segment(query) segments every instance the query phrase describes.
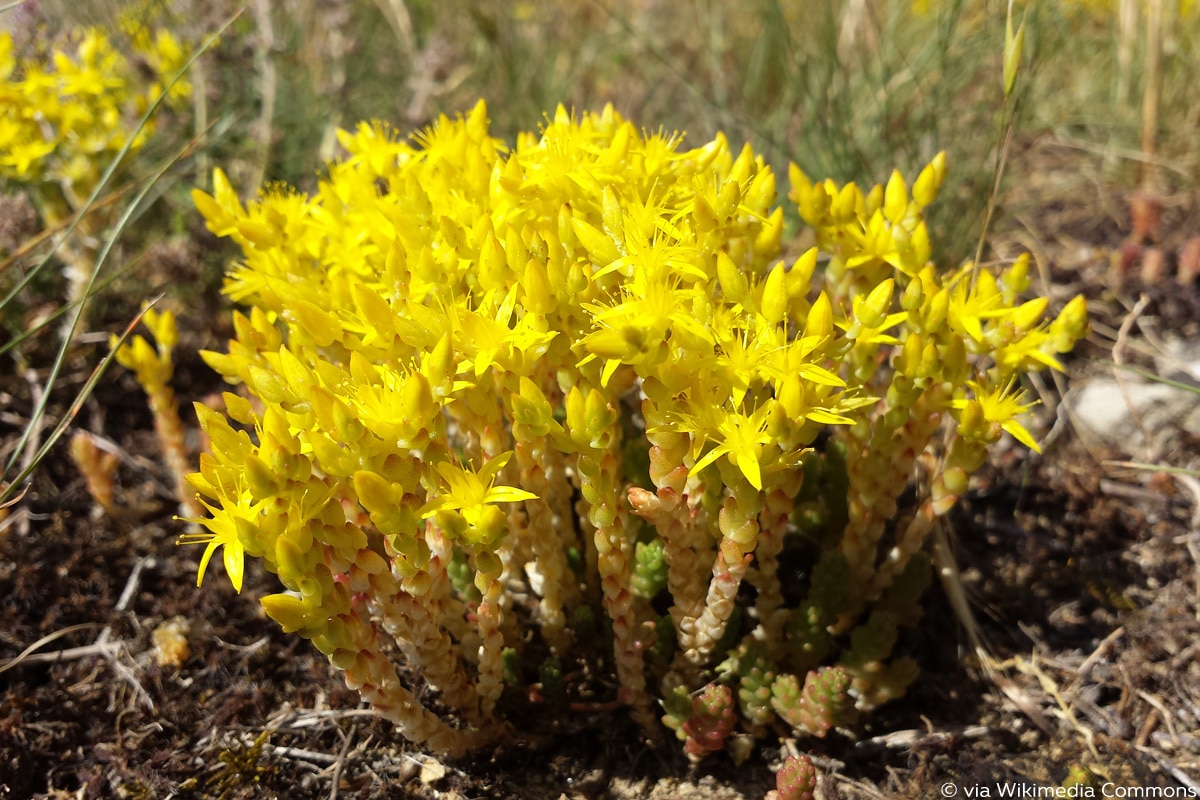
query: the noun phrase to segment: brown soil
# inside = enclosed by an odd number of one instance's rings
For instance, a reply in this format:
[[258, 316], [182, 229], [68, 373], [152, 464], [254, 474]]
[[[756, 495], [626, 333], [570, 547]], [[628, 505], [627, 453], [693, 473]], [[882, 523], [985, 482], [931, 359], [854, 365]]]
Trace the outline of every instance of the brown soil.
[[[102, 383], [77, 423], [109, 436], [124, 452], [117, 483], [123, 518], [96, 517], [82, 479], [60, 446], [46, 461], [0, 535], [0, 799], [5, 798], [670, 798], [760, 798], [772, 785], [782, 743], [768, 740], [748, 762], [736, 767], [722, 755], [691, 768], [676, 743], [645, 744], [625, 713], [608, 711], [517, 717], [522, 736], [462, 762], [442, 763], [418, 753], [365, 711], [314, 649], [264, 618], [254, 598], [273, 590], [273, 578], [250, 567], [241, 596], [214, 569], [200, 591], [193, 585], [199, 549], [174, 546], [181, 528], [153, 442], [151, 421], [131, 377], [114, 372]], [[1101, 460], [1121, 454], [1090, 452], [1066, 425], [1039, 458], [1016, 448], [996, 453], [951, 521], [956, 555], [980, 635], [993, 660], [983, 663], [941, 586], [928, 593], [926, 620], [904, 645], [924, 668], [910, 692], [857, 727], [820, 741], [782, 742], [814, 756], [825, 798], [937, 797], [946, 785], [991, 789], [1078, 784], [1077, 796], [1101, 796], [1102, 788], [1158, 787], [1167, 796], [1200, 796], [1200, 502], [1185, 480], [1105, 467]], [[1123, 242], [1122, 197], [1109, 197], [1114, 214], [1088, 217], [1066, 202], [1042, 204], [1037, 225], [1010, 234], [1014, 247], [1036, 245], [1059, 299], [1082, 289], [1095, 301], [1097, 335], [1069, 363], [1074, 374], [1105, 369], [1089, 359], [1110, 355], [1103, 332], [1116, 330], [1143, 289], [1152, 297], [1140, 320], [1183, 334], [1197, 323], [1200, 293], [1167, 277], [1149, 286], [1132, 276], [1115, 292], [1108, 276], [1109, 257]], [[7, 365], [0, 368], [0, 442], [6, 455], [31, 407], [31, 385]], [[179, 365], [177, 389], [184, 398], [201, 397], [220, 387], [197, 358]], [[156, 662], [155, 633], [174, 620], [189, 649], [178, 666]], [[1200, 451], [1195, 441], [1179, 441], [1161, 459], [1186, 466]], [[190, 321], [192, 342], [215, 342], [207, 318]], [[1045, 381], [1043, 423], [1054, 422], [1055, 385]], [[1175, 230], [1198, 227], [1184, 211], [1176, 211]], [[63, 396], [85, 376], [67, 377]]]

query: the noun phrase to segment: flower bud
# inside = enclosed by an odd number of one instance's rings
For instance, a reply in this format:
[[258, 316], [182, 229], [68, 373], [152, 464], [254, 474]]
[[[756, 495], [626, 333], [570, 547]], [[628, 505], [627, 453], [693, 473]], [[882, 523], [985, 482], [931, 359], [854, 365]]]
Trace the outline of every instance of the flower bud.
[[771, 258], [778, 254], [783, 233], [784, 216], [782, 208], [776, 208], [764, 222], [754, 242], [754, 252], [763, 258]]
[[822, 183], [817, 183], [808, 190], [798, 193], [797, 205], [800, 216], [810, 225], [817, 227], [821, 225], [830, 211], [831, 202], [827, 187]]
[[798, 257], [787, 274], [787, 291], [789, 299], [806, 296], [809, 291], [817, 263], [818, 251], [817, 247], [813, 247]]
[[913, 378], [925, 377], [922, 373], [922, 357], [924, 350], [924, 341], [921, 334], [914, 332], [909, 334], [895, 363], [895, 368], [898, 373]]
[[953, 335], [940, 351], [940, 368], [935, 374], [954, 383], [958, 382], [965, 373], [968, 367], [966, 348], [961, 338]]
[[1067, 304], [1051, 326], [1051, 335], [1056, 351], [1060, 353], [1069, 352], [1073, 347], [1075, 342], [1087, 335], [1089, 329], [1086, 302], [1082, 295], [1078, 295]]
[[752, 209], [763, 210], [767, 208], [774, 202], [776, 194], [776, 182], [773, 172], [769, 167], [765, 167], [757, 173], [746, 192], [744, 203]]
[[930, 163], [922, 170], [914, 184], [912, 192], [914, 202], [921, 208], [929, 205], [936, 199], [945, 176], [946, 170], [946, 153], [943, 151], [938, 153]]
[[822, 291], [812, 305], [807, 318], [804, 331], [804, 337], [815, 337], [823, 340], [832, 334], [833, 328], [832, 306], [826, 293]]
[[832, 211], [835, 224], [846, 224], [855, 218], [861, 199], [861, 193], [855, 183], [851, 182], [840, 188], [833, 202]]
[[856, 302], [855, 317], [866, 328], [874, 329], [883, 326], [888, 314], [895, 286], [894, 279], [889, 278], [875, 287], [861, 304]]
[[1024, 332], [1029, 330], [1035, 326], [1041, 318], [1049, 302], [1048, 298], [1042, 297], [1028, 301], [1010, 312], [1010, 319], [1017, 331]]
[[906, 311], [913, 312], [920, 308], [923, 303], [925, 298], [924, 287], [921, 280], [918, 278], [910, 281], [902, 294], [900, 302], [901, 307]]
[[900, 224], [906, 216], [908, 205], [908, 188], [902, 175], [898, 170], [894, 169], [887, 184], [884, 195], [883, 213], [887, 220], [895, 225]]
[[311, 609], [303, 600], [290, 594], [281, 593], [264, 596], [260, 601], [266, 614], [280, 625], [285, 633], [293, 633], [305, 629]]
[[777, 264], [769, 270], [761, 289], [760, 312], [764, 319], [772, 325], [777, 325], [784, 320], [788, 306], [788, 293], [785, 285], [786, 277], [785, 269], [782, 264]]
[[883, 208], [885, 194], [883, 185], [875, 184], [865, 197], [862, 209], [862, 218], [868, 218], [872, 217]]
[[922, 328], [925, 333], [934, 333], [940, 330], [945, 324], [949, 310], [950, 294], [948, 289], [942, 287], [927, 303]]
[[1028, 272], [1030, 263], [1030, 256], [1027, 252], [1021, 254], [1003, 274], [1000, 281], [1003, 288], [1003, 296], [1005, 304], [1010, 305], [1016, 303], [1016, 298], [1028, 288], [1029, 284]]
[[1023, 18], [1015, 34], [1013, 30], [1012, 5], [1010, 2], [1006, 19], [1005, 42], [1003, 58], [1003, 81], [1005, 98], [1010, 97], [1014, 89], [1020, 66], [1025, 36], [1025, 22]]

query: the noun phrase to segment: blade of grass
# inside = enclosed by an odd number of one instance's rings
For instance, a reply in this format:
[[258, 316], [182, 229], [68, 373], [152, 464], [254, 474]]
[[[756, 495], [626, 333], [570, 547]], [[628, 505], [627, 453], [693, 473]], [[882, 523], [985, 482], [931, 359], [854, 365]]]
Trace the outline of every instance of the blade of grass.
[[1139, 470], [1184, 475], [1200, 478], [1200, 470], [1197, 470], [1151, 463], [1120, 461], [1107, 460], [1100, 462], [1106, 466], [1111, 466], [1127, 468]]
[[1005, 43], [1003, 59], [1004, 87], [1004, 103], [1002, 117], [1005, 121], [995, 163], [992, 188], [988, 196], [983, 220], [977, 244], [971, 277], [970, 290], [974, 291], [990, 228], [1001, 191], [1006, 163], [1017, 127], [1021, 97], [1015, 91], [1015, 84], [1020, 71], [1026, 19], [1022, 18], [1019, 33], [1013, 33], [1013, 1], [1009, 0], [1006, 21]]
[[1150, 371], [1127, 365], [1121, 364], [1105, 359], [1096, 359], [1098, 363], [1111, 367], [1118, 368], [1155, 382], [1194, 393], [1200, 394], [1200, 386], [1166, 378]]

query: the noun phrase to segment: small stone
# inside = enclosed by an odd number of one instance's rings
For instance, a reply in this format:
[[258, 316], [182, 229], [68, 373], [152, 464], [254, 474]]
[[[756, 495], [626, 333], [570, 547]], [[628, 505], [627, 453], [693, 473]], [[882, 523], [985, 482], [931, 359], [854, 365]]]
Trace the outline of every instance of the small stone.
[[420, 769], [419, 779], [423, 785], [430, 785], [436, 783], [444, 778], [446, 774], [446, 767], [440, 762], [434, 759], [430, 759], [423, 762]]
[[187, 637], [191, 627], [185, 618], [175, 617], [165, 622], [153, 631], [151, 637], [153, 645], [153, 657], [156, 664], [160, 667], [171, 667], [175, 669], [180, 669], [191, 655], [190, 647]]
[[[1183, 431], [1200, 437], [1200, 394], [1166, 384], [1127, 379], [1118, 382], [1114, 379], [1096, 379], [1069, 394], [1067, 400], [1079, 433], [1092, 443], [1106, 445], [1128, 452], [1149, 444], [1161, 444]], [[1159, 441], [1146, 443], [1143, 428]]]

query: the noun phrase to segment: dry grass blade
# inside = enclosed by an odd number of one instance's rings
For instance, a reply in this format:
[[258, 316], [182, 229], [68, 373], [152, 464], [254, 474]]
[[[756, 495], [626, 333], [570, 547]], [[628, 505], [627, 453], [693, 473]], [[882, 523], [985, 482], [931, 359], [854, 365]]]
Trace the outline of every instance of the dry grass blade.
[[[38, 650], [55, 641], [76, 632], [102, 627], [100, 623], [84, 623], [66, 627], [45, 636], [28, 646], [19, 654], [13, 658], [0, 663], [0, 675], [26, 661], [47, 660], [54, 660], [61, 657], [66, 651], [47, 654], [41, 659], [35, 659], [34, 655]], [[81, 648], [73, 648], [72, 651], [88, 650], [94, 652], [99, 652], [94, 644]]]
[[18, 504], [24, 497], [28, 490], [28, 485], [21, 487], [21, 490], [14, 495], [0, 502], [0, 510], [4, 510], [12, 507]]

